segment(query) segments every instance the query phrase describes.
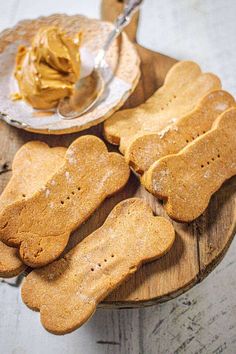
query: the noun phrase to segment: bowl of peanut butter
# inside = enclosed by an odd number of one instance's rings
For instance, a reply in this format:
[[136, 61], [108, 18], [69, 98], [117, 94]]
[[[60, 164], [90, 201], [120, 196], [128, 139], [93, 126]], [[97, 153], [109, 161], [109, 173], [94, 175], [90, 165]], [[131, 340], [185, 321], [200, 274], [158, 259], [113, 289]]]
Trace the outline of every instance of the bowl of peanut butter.
[[79, 15], [70, 16], [62, 14], [47, 16], [32, 20], [22, 21], [13, 28], [3, 31], [0, 35], [0, 118], [10, 124], [22, 129], [45, 134], [62, 134], [80, 131], [103, 122], [115, 111], [121, 107], [137, 85], [140, 76], [139, 63], [139, 58], [133, 45], [124, 33], [112, 44], [105, 58], [107, 70], [112, 78], [106, 88], [106, 92], [101, 99], [92, 109], [76, 119], [70, 120], [63, 120], [57, 113], [57, 106], [60, 100], [71, 95], [75, 84], [79, 79], [93, 70], [94, 60], [107, 35], [111, 30], [113, 25], [110, 23], [92, 19]]

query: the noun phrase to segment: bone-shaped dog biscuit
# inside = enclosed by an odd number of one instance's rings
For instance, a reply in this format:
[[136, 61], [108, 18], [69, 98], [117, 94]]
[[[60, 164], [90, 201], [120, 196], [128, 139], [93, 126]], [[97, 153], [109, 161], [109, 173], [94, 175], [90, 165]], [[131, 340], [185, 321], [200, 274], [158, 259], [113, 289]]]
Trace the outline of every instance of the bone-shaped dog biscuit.
[[122, 156], [116, 153], [108, 153], [106, 146], [101, 140], [94, 136], [84, 136], [74, 141], [67, 151], [65, 157], [65, 161], [63, 165], [48, 181], [42, 189], [26, 200], [17, 202], [4, 209], [0, 216], [0, 239], [5, 243], [11, 246], [19, 247], [21, 259], [28, 265], [34, 267], [39, 267], [53, 261], [59, 256], [66, 246], [71, 232], [81, 225], [95, 210], [102, 202], [105, 198], [119, 191], [127, 182], [129, 175], [129, 168]]
[[173, 123], [158, 133], [147, 134], [139, 137], [131, 143], [131, 145], [127, 148], [125, 156], [126, 160], [135, 171], [142, 175], [157, 160], [167, 155], [176, 153], [202, 134], [211, 129], [212, 125], [215, 120], [221, 113], [235, 105], [235, 99], [228, 93], [222, 90], [218, 90], [207, 94], [193, 111], [179, 119], [176, 123]]
[[164, 85], [150, 98], [143, 104], [136, 108], [120, 111], [116, 113], [104, 123], [104, 134], [106, 139], [113, 144], [120, 144], [120, 150], [123, 154], [127, 147], [136, 135], [142, 135], [145, 133], [157, 132], [163, 129], [170, 124], [173, 119], [176, 120], [187, 113], [194, 109], [200, 99], [210, 92], [221, 88], [220, 80], [214, 75], [209, 73], [202, 73], [199, 67], [195, 62], [184, 61], [176, 64], [171, 68], [166, 77]]
[[159, 198], [164, 200], [164, 206], [169, 216], [176, 220], [186, 222], [193, 220], [202, 214], [207, 207], [212, 194], [218, 190], [224, 181], [236, 174], [236, 108], [231, 108], [220, 115], [214, 123], [212, 129], [198, 138], [178, 153], [164, 157], [153, 164], [147, 172], [142, 176], [142, 182], [150, 192]]
[[42, 324], [49, 331], [56, 334], [64, 334], [72, 331], [81, 326], [94, 312], [98, 303], [102, 301], [108, 294], [118, 286], [130, 275], [136, 271], [141, 264], [155, 259], [166, 253], [171, 247], [174, 241], [175, 233], [172, 224], [166, 219], [162, 217], [154, 217], [150, 208], [145, 202], [137, 198], [132, 198], [121, 202], [115, 207], [101, 227], [86, 238], [61, 259], [41, 269], [36, 270], [29, 274], [23, 283], [22, 292], [22, 298], [26, 305], [35, 310], [40, 310]]
[[[15, 202], [15, 201], [27, 198], [31, 196], [44, 185], [47, 181], [63, 163], [66, 149], [62, 147], [51, 148], [45, 143], [36, 141], [32, 141], [23, 145], [18, 151], [13, 159], [12, 168], [12, 175], [6, 187], [0, 197], [0, 212], [7, 206]], [[0, 243], [0, 277], [12, 277], [17, 275], [25, 269], [25, 266], [18, 256], [18, 250], [8, 246], [1, 242]]]

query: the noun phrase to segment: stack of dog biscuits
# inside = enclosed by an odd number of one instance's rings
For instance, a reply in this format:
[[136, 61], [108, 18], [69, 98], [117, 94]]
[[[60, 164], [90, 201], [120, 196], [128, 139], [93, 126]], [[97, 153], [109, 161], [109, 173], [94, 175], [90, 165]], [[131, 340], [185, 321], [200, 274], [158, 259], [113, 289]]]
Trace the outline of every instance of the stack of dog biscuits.
[[[233, 97], [225, 91], [221, 90], [221, 84], [218, 78], [212, 74], [203, 74], [197, 64], [190, 62], [179, 62], [173, 66], [167, 75], [164, 85], [150, 98], [139, 107], [118, 112], [104, 123], [104, 136], [110, 143], [119, 144], [120, 151], [124, 154], [127, 162], [138, 175], [144, 187], [156, 197], [163, 200], [164, 207], [170, 217], [177, 221], [186, 222], [192, 221], [204, 212], [213, 193], [218, 190], [225, 180], [236, 174], [235, 168], [236, 160], [236, 150], [234, 138], [236, 131], [234, 121], [236, 103]], [[224, 148], [224, 155], [221, 150], [224, 139], [228, 139], [228, 146]]]
[[104, 136], [111, 144], [119, 145], [120, 150], [123, 154], [129, 145], [136, 137], [147, 133], [158, 132], [165, 128], [173, 122], [177, 122], [182, 116], [193, 110], [200, 99], [210, 92], [221, 88], [221, 83], [218, 77], [210, 73], [202, 73], [200, 68], [196, 63], [188, 61], [184, 61], [176, 64], [171, 68], [167, 75], [163, 86], [158, 90], [143, 104], [136, 108], [120, 111], [116, 113], [104, 123]]
[[201, 135], [204, 134], [211, 129], [212, 125], [218, 116], [227, 109], [235, 106], [234, 98], [228, 93], [222, 90], [217, 90], [208, 94], [199, 102], [194, 110], [180, 118], [177, 122], [174, 122], [160, 132], [143, 135], [136, 139], [128, 148], [125, 155], [126, 160], [135, 171], [141, 175], [149, 169], [149, 168], [154, 162], [167, 155], [173, 154], [178, 152]]
[[[140, 264], [162, 257], [171, 247], [175, 238], [175, 232], [171, 223], [163, 217], [155, 217], [150, 208], [143, 200], [136, 198], [126, 200], [118, 204], [110, 214], [103, 226], [85, 239], [60, 259], [56, 261], [66, 247], [71, 232], [80, 226], [99, 206], [104, 199], [121, 190], [129, 179], [130, 170], [122, 155], [108, 151], [104, 143], [96, 136], [84, 136], [74, 141], [68, 148], [49, 148], [46, 144], [39, 142], [28, 142], [16, 154], [13, 163], [13, 174], [1, 196], [0, 227], [1, 276], [8, 277], [17, 275], [27, 267], [38, 268], [45, 266], [30, 273], [23, 283], [22, 298], [29, 307], [41, 311], [42, 322], [46, 329], [57, 334], [68, 333], [82, 325], [94, 312], [97, 304], [122, 282], [139, 268]], [[88, 280], [91, 288], [86, 287]]]
[[71, 233], [82, 225], [108, 197], [119, 192], [128, 182], [131, 167], [147, 190], [162, 201], [168, 215], [176, 221], [191, 222], [204, 212], [213, 193], [218, 190], [224, 181], [236, 174], [236, 107], [234, 98], [221, 88], [220, 80], [213, 74], [203, 73], [196, 63], [186, 61], [175, 64], [169, 72], [163, 86], [141, 106], [115, 113], [104, 125], [104, 136], [110, 143], [118, 145], [123, 155], [108, 151], [104, 142], [95, 136], [86, 135], [75, 140], [67, 149], [60, 147], [52, 148], [41, 142], [30, 142], [22, 146], [13, 159], [11, 179], [0, 197], [0, 277], [11, 277], [17, 275], [27, 267], [34, 268], [24, 280], [22, 288], [22, 299], [29, 308], [40, 311], [41, 322], [48, 331], [57, 334], [69, 333], [79, 327], [92, 316], [98, 304], [143, 264], [161, 257], [169, 251], [175, 241], [175, 231], [171, 222], [164, 217], [154, 216], [150, 207], [140, 198], [127, 199], [117, 204], [108, 216], [105, 223], [68, 252], [66, 250]]

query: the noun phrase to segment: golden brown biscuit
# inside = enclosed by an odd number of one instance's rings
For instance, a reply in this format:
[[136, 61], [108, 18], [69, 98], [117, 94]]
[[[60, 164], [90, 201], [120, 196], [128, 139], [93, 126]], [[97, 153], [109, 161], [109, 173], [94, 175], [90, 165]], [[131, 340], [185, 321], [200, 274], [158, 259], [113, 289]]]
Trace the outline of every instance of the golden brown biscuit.
[[196, 108], [188, 114], [182, 117], [175, 123], [171, 124], [163, 130], [157, 133], [147, 134], [139, 137], [130, 144], [126, 151], [125, 156], [126, 160], [135, 171], [142, 175], [157, 160], [169, 154], [177, 153], [189, 143], [210, 129], [216, 118], [224, 111], [234, 106], [235, 106], [235, 100], [227, 91], [218, 90], [208, 94], [201, 100]]
[[175, 236], [174, 228], [168, 220], [162, 217], [154, 217], [151, 208], [143, 201], [137, 198], [133, 198], [121, 202], [115, 207], [101, 227], [86, 238], [61, 259], [41, 269], [34, 271], [28, 275], [23, 284], [22, 291], [22, 298], [26, 305], [34, 310], [40, 310], [42, 324], [49, 331], [56, 334], [64, 334], [72, 331], [79, 327], [92, 316], [98, 303], [102, 301], [108, 294], [118, 286], [129, 276], [137, 270], [141, 264], [155, 259], [166, 253], [172, 246]]
[[18, 250], [15, 249], [6, 245], [2, 242], [0, 242], [0, 277], [7, 278], [13, 277], [21, 273], [26, 267], [22, 261], [20, 259], [18, 255]]
[[[24, 199], [31, 196], [44, 185], [44, 184], [61, 165], [64, 161], [64, 157], [66, 149], [62, 147], [50, 148], [46, 143], [35, 141], [31, 141], [22, 146], [15, 155], [12, 165], [12, 176], [0, 197], [0, 212], [7, 206], [18, 200]], [[18, 256], [18, 250], [8, 246], [0, 242], [0, 277], [12, 277], [17, 275], [25, 269], [25, 266]]]
[[174, 65], [167, 74], [164, 85], [150, 98], [143, 104], [136, 108], [123, 110], [116, 113], [104, 123], [104, 135], [107, 140], [113, 144], [120, 145], [120, 151], [123, 153], [135, 135], [142, 135], [146, 133], [157, 132], [163, 129], [173, 121], [178, 119], [182, 116], [194, 109], [198, 101], [208, 93], [221, 88], [220, 80], [214, 75], [210, 73], [202, 73], [199, 67], [196, 63], [189, 61], [182, 61]]
[[236, 108], [231, 108], [219, 116], [213, 125], [212, 129], [198, 138], [178, 153], [164, 157], [154, 163], [146, 173], [142, 176], [142, 182], [150, 192], [159, 198], [164, 200], [164, 206], [170, 217], [178, 221], [189, 222], [201, 215], [206, 208], [213, 193], [217, 191], [224, 182], [226, 180], [236, 174]]
[[51, 262], [59, 256], [66, 246], [71, 232], [81, 225], [107, 197], [119, 191], [126, 183], [129, 177], [129, 168], [122, 156], [116, 153], [108, 153], [106, 146], [100, 139], [94, 136], [84, 136], [74, 141], [68, 149], [65, 156], [65, 161], [63, 165], [48, 181], [42, 189], [26, 200], [17, 202], [4, 209], [0, 216], [0, 239], [5, 243], [14, 247], [19, 247], [20, 251], [20, 255], [24, 263], [32, 267], [39, 267]]

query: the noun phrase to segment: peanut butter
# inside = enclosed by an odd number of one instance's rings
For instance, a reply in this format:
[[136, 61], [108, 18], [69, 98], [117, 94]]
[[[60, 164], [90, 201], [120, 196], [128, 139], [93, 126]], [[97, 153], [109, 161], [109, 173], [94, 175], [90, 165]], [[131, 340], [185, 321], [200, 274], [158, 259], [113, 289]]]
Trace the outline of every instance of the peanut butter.
[[75, 83], [78, 79], [80, 75], [80, 57], [79, 50], [81, 42], [81, 33], [78, 33], [75, 38], [69, 38], [66, 34], [56, 27], [47, 27], [39, 30], [33, 39], [30, 47], [19, 46], [16, 58], [15, 76], [18, 82], [21, 97], [34, 108], [39, 109], [47, 109], [55, 107], [61, 98], [71, 95]]

